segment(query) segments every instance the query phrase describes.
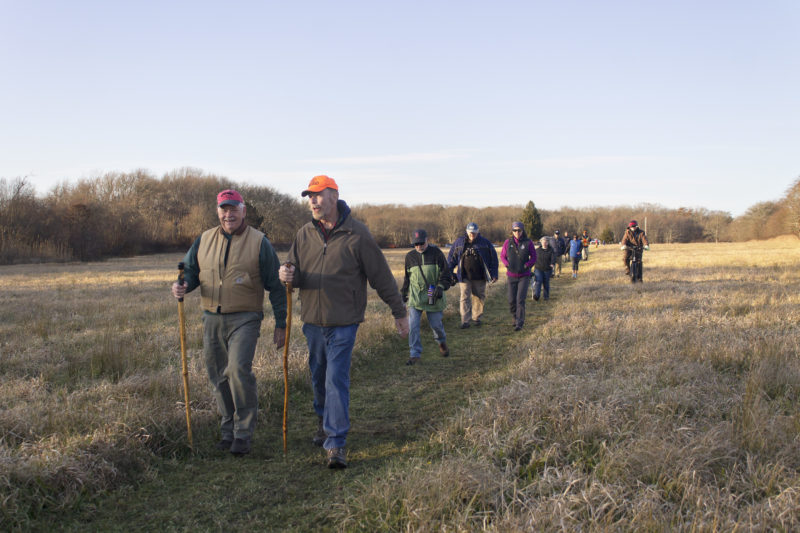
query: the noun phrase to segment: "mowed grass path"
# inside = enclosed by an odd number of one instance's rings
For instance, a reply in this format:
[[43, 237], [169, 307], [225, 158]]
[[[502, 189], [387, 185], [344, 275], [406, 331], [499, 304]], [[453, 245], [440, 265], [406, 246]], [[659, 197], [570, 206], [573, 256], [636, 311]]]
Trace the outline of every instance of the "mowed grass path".
[[[385, 467], [430, 453], [430, 435], [491, 382], [492, 373], [502, 373], [525, 356], [518, 347], [519, 341], [548, 320], [560, 296], [576, 283], [567, 275], [552, 282], [550, 303], [534, 302], [528, 297], [528, 321], [523, 332], [513, 332], [507, 305], [505, 275], [490, 288], [482, 327], [459, 330], [458, 287], [449, 290], [445, 324], [452, 356], [442, 359], [425, 320], [421, 323], [424, 349], [421, 363], [410, 368], [404, 364], [408, 356], [407, 341], [387, 332], [378, 339], [360, 339], [356, 346], [351, 375], [351, 429], [348, 439], [349, 469], [333, 472], [324, 467], [323, 451], [309, 443], [316, 426], [307, 376], [294, 376], [290, 399], [288, 456], [283, 456], [281, 436], [282, 398], [271, 397], [260, 418], [252, 453], [247, 458], [236, 458], [213, 449], [214, 442], [197, 438], [212, 431], [195, 431], [196, 454], [162, 462], [149, 480], [132, 489], [117, 491], [93, 504], [84, 506], [80, 516], [53, 517], [53, 526], [66, 531], [91, 530], [105, 531], [290, 530], [303, 531], [336, 529], [338, 525], [329, 519], [331, 506], [341, 505], [384, 471]], [[292, 335], [301, 337], [298, 305]], [[370, 306], [388, 317], [389, 309], [382, 303]], [[271, 332], [262, 329], [261, 344], [271, 341]]]

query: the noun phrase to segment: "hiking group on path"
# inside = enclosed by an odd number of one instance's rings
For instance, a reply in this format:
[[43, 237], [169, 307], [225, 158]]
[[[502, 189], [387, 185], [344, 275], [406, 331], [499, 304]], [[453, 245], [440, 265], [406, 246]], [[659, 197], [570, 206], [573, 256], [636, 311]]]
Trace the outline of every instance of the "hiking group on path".
[[[514, 332], [522, 330], [525, 320], [527, 292], [533, 277], [533, 300], [550, 300], [550, 277], [561, 275], [562, 255], [572, 260], [572, 278], [577, 278], [579, 261], [588, 259], [588, 231], [570, 241], [561, 237], [558, 230], [535, 243], [527, 235], [522, 222], [515, 221], [498, 257], [494, 244], [480, 234], [478, 224], [469, 221], [463, 234], [454, 241], [447, 256], [429, 240], [425, 228], [413, 230], [410, 240], [413, 249], [405, 256], [403, 285], [399, 288], [384, 255], [365, 225], [352, 217], [347, 203], [339, 198], [339, 186], [330, 176], [315, 176], [300, 196], [307, 198], [312, 219], [299, 229], [283, 266], [266, 235], [245, 223], [246, 208], [242, 195], [232, 189], [219, 192], [216, 203], [219, 225], [200, 234], [184, 257], [184, 281], [172, 283], [171, 294], [178, 300], [200, 287], [203, 329], [203, 352], [208, 378], [220, 415], [220, 439], [215, 448], [242, 457], [251, 452], [258, 406], [256, 380], [252, 365], [263, 316], [264, 295], [267, 291], [275, 320], [273, 342], [278, 349], [286, 343], [287, 291], [299, 288], [302, 328], [308, 348], [314, 410], [319, 423], [311, 442], [325, 450], [327, 467], [334, 469], [347, 467], [346, 441], [349, 430], [350, 370], [357, 329], [364, 320], [367, 301], [367, 282], [391, 310], [399, 336], [408, 337], [409, 351], [408, 366], [417, 364], [422, 357], [421, 319], [424, 312], [442, 357], [450, 356], [443, 320], [447, 290], [458, 283], [460, 328], [481, 327], [488, 285], [497, 281], [500, 260], [506, 268], [509, 309]], [[633, 220], [625, 238], [635, 246], [648, 242]]]

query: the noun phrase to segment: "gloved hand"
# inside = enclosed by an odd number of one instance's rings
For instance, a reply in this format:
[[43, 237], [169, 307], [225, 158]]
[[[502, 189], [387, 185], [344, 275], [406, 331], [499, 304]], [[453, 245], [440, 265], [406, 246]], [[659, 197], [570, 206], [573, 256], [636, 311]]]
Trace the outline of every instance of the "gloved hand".
[[644, 250], [648, 250], [648, 252], [650, 248], [649, 245], [646, 245], [644, 248]]
[[435, 300], [437, 300], [443, 297], [443, 289], [441, 286], [437, 285], [434, 291], [434, 296]]

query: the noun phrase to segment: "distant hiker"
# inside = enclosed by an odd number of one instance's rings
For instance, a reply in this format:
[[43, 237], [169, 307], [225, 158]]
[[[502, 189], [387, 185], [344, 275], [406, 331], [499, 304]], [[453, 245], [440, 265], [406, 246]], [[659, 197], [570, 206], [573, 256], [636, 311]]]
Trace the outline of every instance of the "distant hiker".
[[419, 361], [422, 353], [422, 344], [420, 334], [421, 313], [425, 312], [430, 327], [433, 332], [434, 340], [438, 343], [440, 355], [447, 358], [450, 354], [446, 341], [446, 336], [442, 320], [444, 310], [446, 306], [445, 292], [453, 283], [446, 259], [442, 251], [437, 247], [428, 243], [427, 234], [423, 228], [412, 231], [411, 242], [415, 249], [408, 252], [405, 258], [405, 274], [401, 292], [403, 299], [407, 304], [409, 319], [409, 332], [408, 336], [410, 355], [406, 365], [412, 365]]
[[471, 222], [467, 225], [465, 234], [455, 240], [448, 256], [448, 266], [454, 273], [457, 266], [457, 278], [461, 292], [460, 303], [461, 329], [469, 328], [471, 319], [474, 326], [480, 326], [486, 297], [486, 282], [496, 282], [498, 275], [498, 258], [494, 247], [490, 241], [479, 234], [478, 224]]
[[[629, 223], [621, 242], [621, 245], [626, 247], [623, 254], [623, 259], [626, 271], [626, 275], [630, 275], [630, 264], [631, 258], [634, 253], [638, 253], [638, 258], [641, 259], [642, 250], [649, 250], [649, 242], [644, 231], [639, 228], [636, 220], [631, 220]], [[641, 282], [641, 269], [637, 277]]]
[[576, 233], [573, 238], [570, 242], [569, 252], [572, 263], [572, 277], [577, 278], [579, 261], [581, 261], [581, 254], [583, 246], [578, 234]]
[[221, 440], [216, 444], [217, 449], [241, 456], [249, 454], [257, 417], [258, 401], [255, 375], [251, 368], [263, 318], [264, 290], [268, 291], [275, 319], [273, 341], [277, 348], [284, 346], [287, 308], [286, 292], [278, 277], [279, 260], [266, 235], [245, 223], [246, 208], [241, 195], [235, 190], [224, 190], [217, 195], [217, 215], [221, 225], [206, 231], [196, 239], [184, 257], [184, 284], [173, 283], [171, 290], [173, 297], [179, 299], [199, 286], [203, 316], [205, 365], [221, 417]]
[[587, 262], [589, 253], [588, 252], [591, 239], [589, 235], [588, 230], [584, 229], [581, 237], [582, 247], [582, 260]]
[[308, 198], [312, 220], [299, 229], [288, 255], [288, 263], [281, 266], [279, 272], [280, 280], [299, 288], [302, 328], [309, 350], [309, 362], [313, 391], [313, 407], [318, 417], [318, 429], [312, 440], [313, 444], [325, 447], [328, 468], [346, 468], [346, 439], [350, 426], [349, 414], [351, 357], [359, 324], [364, 321], [367, 298], [367, 281], [377, 292], [379, 297], [391, 308], [397, 331], [404, 338], [408, 333], [408, 321], [400, 292], [385, 257], [365, 225], [352, 217], [348, 205], [339, 198], [338, 186], [332, 178], [322, 175], [313, 178], [301, 195]]
[[538, 301], [541, 293], [544, 300], [549, 300], [550, 286], [550, 278], [554, 270], [555, 254], [548, 237], [543, 237], [540, 239], [541, 245], [535, 262], [533, 274], [535, 279], [533, 291], [533, 299]]
[[561, 235], [560, 237], [559, 230], [554, 230], [554, 236], [556, 243], [553, 251], [555, 258], [555, 267], [554, 274], [558, 277], [560, 277], [562, 269], [563, 256], [566, 252], [567, 243]]
[[518, 331], [522, 329], [525, 319], [525, 310], [527, 294], [531, 278], [531, 268], [537, 259], [537, 253], [533, 243], [526, 235], [523, 222], [512, 222], [511, 237], [504, 242], [501, 252], [500, 258], [507, 270], [507, 279], [509, 308], [512, 316], [514, 331]]

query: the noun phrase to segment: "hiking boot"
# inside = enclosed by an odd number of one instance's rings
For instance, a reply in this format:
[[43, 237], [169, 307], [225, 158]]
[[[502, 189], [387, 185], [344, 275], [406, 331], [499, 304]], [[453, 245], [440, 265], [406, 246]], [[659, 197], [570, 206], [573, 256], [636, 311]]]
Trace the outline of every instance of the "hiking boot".
[[323, 428], [323, 419], [320, 415], [318, 418], [318, 428], [312, 439], [312, 444], [319, 447], [323, 446], [324, 443], [327, 438], [327, 434], [325, 432]]
[[474, 320], [473, 323], [475, 327], [480, 327], [482, 324], [481, 320]]
[[449, 348], [447, 347], [446, 343], [440, 343], [439, 346], [440, 353], [442, 357], [448, 357], [450, 354]]
[[233, 440], [229, 438], [224, 438], [218, 442], [215, 446], [217, 450], [224, 451], [229, 451], [233, 443]]
[[466, 329], [470, 327], [470, 324], [467, 322], [460, 324], [460, 329]]
[[534, 300], [537, 301], [539, 300], [539, 296], [534, 294], [533, 297]]
[[411, 366], [415, 364], [419, 361], [420, 358], [418, 357], [410, 357], [405, 364], [407, 366]]
[[241, 457], [250, 453], [251, 449], [251, 444], [249, 439], [245, 439], [235, 438], [230, 448], [230, 453], [237, 457]]
[[518, 331], [522, 330], [522, 326], [517, 325], [515, 326], [514, 327], [514, 331]]
[[339, 448], [334, 448], [327, 450], [327, 464], [328, 468], [333, 469], [342, 469], [347, 467], [346, 456], [346, 451], [344, 447]]

